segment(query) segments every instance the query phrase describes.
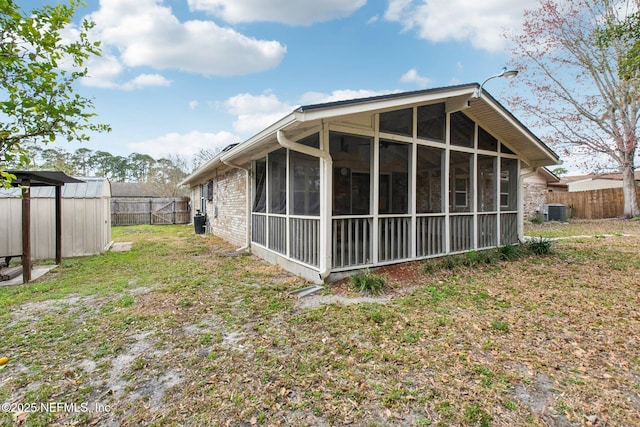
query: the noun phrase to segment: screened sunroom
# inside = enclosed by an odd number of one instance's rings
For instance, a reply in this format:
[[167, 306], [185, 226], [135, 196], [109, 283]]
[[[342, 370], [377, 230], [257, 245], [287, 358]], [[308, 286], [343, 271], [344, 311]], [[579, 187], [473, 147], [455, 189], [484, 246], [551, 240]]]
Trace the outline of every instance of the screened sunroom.
[[524, 166], [535, 167], [557, 163], [557, 156], [489, 95], [485, 92], [479, 100], [470, 98], [476, 85], [390, 95], [381, 97], [302, 107], [258, 136], [224, 154], [220, 163], [245, 169], [247, 182], [247, 246], [256, 254], [315, 281], [329, 280], [350, 271], [474, 250], [480, 250], [520, 241], [522, 228], [520, 171]]

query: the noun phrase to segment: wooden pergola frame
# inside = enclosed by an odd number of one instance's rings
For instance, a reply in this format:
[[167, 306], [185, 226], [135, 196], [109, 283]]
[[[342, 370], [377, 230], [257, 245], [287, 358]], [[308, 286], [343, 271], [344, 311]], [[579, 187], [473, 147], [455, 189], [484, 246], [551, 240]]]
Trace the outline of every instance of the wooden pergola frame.
[[69, 176], [62, 172], [58, 171], [6, 171], [16, 177], [11, 184], [22, 189], [22, 255], [23, 283], [28, 283], [31, 279], [32, 264], [31, 251], [31, 203], [30, 188], [41, 186], [55, 186], [55, 235], [56, 241], [55, 260], [56, 264], [60, 264], [62, 255], [62, 193], [61, 188], [66, 183], [81, 183], [82, 181]]

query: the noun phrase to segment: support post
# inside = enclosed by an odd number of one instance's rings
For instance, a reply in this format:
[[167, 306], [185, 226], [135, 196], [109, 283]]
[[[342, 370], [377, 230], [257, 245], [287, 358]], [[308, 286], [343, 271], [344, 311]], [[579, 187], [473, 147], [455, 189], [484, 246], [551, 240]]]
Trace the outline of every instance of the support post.
[[28, 283], [31, 279], [31, 269], [32, 265], [31, 256], [31, 239], [30, 233], [31, 229], [30, 224], [30, 180], [24, 179], [21, 184], [23, 185], [22, 191], [22, 255], [23, 277], [23, 283]]
[[62, 195], [61, 197], [62, 190], [62, 186], [56, 184], [55, 189], [55, 233], [56, 237], [55, 262], [58, 266], [61, 262], [62, 254]]

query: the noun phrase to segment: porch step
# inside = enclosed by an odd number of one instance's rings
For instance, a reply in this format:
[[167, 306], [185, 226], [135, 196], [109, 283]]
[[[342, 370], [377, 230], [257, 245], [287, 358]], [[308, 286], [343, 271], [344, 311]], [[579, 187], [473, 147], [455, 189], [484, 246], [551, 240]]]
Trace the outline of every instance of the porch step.
[[320, 290], [324, 289], [324, 287], [319, 285], [314, 285], [312, 286], [306, 287], [295, 290], [289, 292], [289, 295], [297, 296], [298, 298], [302, 298], [309, 295], [313, 294], [319, 291]]

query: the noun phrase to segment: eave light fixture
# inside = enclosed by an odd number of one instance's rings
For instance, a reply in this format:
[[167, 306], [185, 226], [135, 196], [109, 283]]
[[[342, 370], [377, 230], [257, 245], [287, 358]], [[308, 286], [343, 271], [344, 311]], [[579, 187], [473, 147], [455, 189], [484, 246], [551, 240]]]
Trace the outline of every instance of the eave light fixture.
[[483, 81], [479, 88], [474, 91], [473, 98], [478, 98], [481, 96], [483, 87], [489, 80], [500, 77], [511, 78], [517, 76], [519, 70], [508, 70], [507, 67], [503, 67], [500, 73], [489, 77]]

